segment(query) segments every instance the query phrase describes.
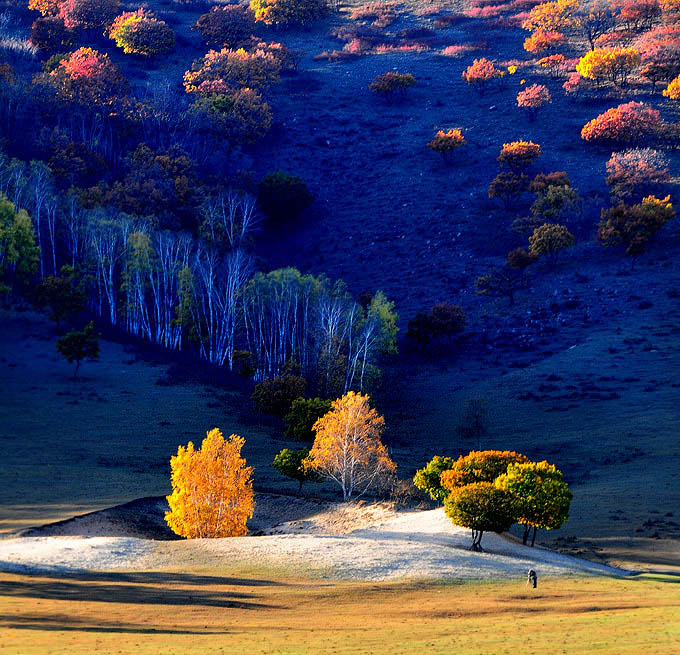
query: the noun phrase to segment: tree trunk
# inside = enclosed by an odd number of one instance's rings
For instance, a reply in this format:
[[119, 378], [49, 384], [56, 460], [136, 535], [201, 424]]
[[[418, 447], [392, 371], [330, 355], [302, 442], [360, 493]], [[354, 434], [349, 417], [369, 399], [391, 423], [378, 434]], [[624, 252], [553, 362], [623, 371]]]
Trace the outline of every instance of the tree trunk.
[[481, 542], [483, 531], [479, 531], [472, 529], [472, 541], [471, 550], [475, 552], [484, 552], [481, 546]]
[[523, 545], [527, 545], [528, 539], [530, 532], [531, 527], [528, 523], [524, 525], [523, 540]]
[[79, 359], [76, 360], [76, 365], [74, 373], [74, 379], [77, 379], [77, 376], [81, 360]]
[[299, 483], [298, 494], [300, 494], [302, 490], [303, 484], [303, 480], [299, 480]]
[[534, 526], [532, 538], [531, 547], [534, 547], [535, 543], [536, 536], [537, 530], [536, 526]]

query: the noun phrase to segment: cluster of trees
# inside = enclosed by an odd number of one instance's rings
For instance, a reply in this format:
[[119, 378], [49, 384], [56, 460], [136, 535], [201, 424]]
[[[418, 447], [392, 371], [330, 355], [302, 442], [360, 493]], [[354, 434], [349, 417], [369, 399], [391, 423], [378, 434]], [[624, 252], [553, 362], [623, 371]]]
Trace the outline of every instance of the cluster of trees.
[[[220, 430], [215, 428], [209, 431], [198, 450], [191, 441], [186, 447], [179, 445], [177, 454], [170, 459], [172, 492], [167, 498], [170, 507], [164, 518], [174, 533], [186, 538], [214, 538], [247, 535], [247, 520], [253, 516], [254, 498], [252, 483], [252, 467], [248, 467], [240, 452], [246, 440], [234, 434], [225, 440]], [[329, 410], [316, 420], [313, 427], [315, 438], [310, 449], [284, 449], [276, 455], [273, 465], [281, 474], [299, 482], [299, 490], [305, 481], [331, 480], [340, 487], [344, 500], [360, 497], [370, 490], [382, 488], [390, 482], [396, 469], [381, 438], [385, 419], [371, 407], [368, 396], [350, 391], [331, 403]]]
[[[239, 352], [241, 365], [248, 359], [252, 376], [260, 380], [278, 375], [288, 362], [297, 362], [303, 373], [326, 395], [364, 387], [375, 373], [378, 354], [396, 352], [397, 319], [393, 306], [380, 291], [361, 304], [350, 295], [342, 282], [333, 283], [323, 276], [301, 275], [295, 268], [255, 274], [248, 246], [260, 220], [255, 199], [244, 193], [230, 192], [209, 196], [202, 205], [199, 236], [157, 227], [157, 218], [124, 213], [111, 206], [86, 207], [76, 193], [61, 197], [46, 165], [35, 161], [28, 167], [16, 160], [5, 160], [0, 165], [1, 190], [12, 199], [1, 202], [3, 220], [0, 263], [5, 283], [12, 287], [17, 277], [29, 278], [35, 270], [58, 278], [62, 264], [69, 264], [85, 287], [89, 311], [128, 332], [170, 349], [190, 349], [209, 362], [234, 369], [235, 352]], [[187, 184], [176, 161], [166, 158], [161, 163], [171, 168], [174, 189], [182, 189]], [[146, 183], [139, 188], [140, 200], [153, 201]], [[138, 156], [148, 164], [151, 156], [146, 150]], [[267, 198], [273, 199], [276, 187], [269, 184]], [[126, 193], [118, 202], [133, 200]], [[20, 205], [31, 212], [16, 210]]]
[[517, 522], [523, 526], [523, 544], [527, 544], [532, 531], [531, 545], [534, 546], [537, 529], [553, 530], [561, 527], [567, 520], [572, 495], [560, 471], [547, 461], [533, 462], [523, 455], [512, 451], [474, 451], [455, 459], [436, 455], [424, 468], [416, 471], [413, 484], [429, 494], [432, 499], [444, 503], [445, 511], [455, 525], [472, 529], [472, 550], [482, 551], [481, 540], [484, 532], [491, 531], [501, 533]]

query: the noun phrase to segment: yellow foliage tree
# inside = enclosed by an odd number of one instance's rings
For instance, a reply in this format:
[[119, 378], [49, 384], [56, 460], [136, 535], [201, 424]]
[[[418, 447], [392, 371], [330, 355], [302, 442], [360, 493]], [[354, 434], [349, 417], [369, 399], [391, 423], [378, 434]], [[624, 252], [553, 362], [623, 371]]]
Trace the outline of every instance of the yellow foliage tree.
[[56, 15], [59, 10], [59, 4], [58, 0], [28, 0], [28, 10], [39, 11], [44, 16], [49, 16]]
[[617, 85], [625, 84], [631, 72], [640, 66], [641, 60], [639, 52], [634, 48], [596, 48], [580, 58], [575, 70], [583, 77], [594, 80], [598, 82], [606, 79]]
[[165, 521], [175, 533], [186, 538], [213, 538], [239, 536], [247, 534], [246, 521], [253, 516], [254, 500], [251, 476], [253, 469], [246, 466], [245, 459], [241, 455], [241, 449], [246, 440], [234, 433], [226, 441], [218, 427], [208, 431], [200, 449], [195, 450], [193, 442], [189, 442], [187, 447], [179, 446], [177, 454], [171, 458], [171, 479], [173, 491], [167, 498], [171, 510], [165, 513]]
[[672, 100], [680, 100], [680, 74], [678, 77], [674, 78], [663, 92], [664, 96]]
[[522, 24], [523, 28], [531, 31], [542, 30], [548, 32], [558, 32], [572, 26], [575, 12], [579, 7], [579, 0], [555, 0], [542, 3], [531, 9], [527, 18]]
[[381, 441], [381, 435], [384, 428], [384, 418], [369, 406], [369, 396], [350, 391], [332, 403], [332, 410], [316, 421], [313, 427], [316, 437], [308, 457], [304, 462], [304, 467], [315, 471], [320, 475], [337, 483], [341, 487], [345, 501], [355, 494], [361, 497], [368, 489], [382, 485], [397, 468]]

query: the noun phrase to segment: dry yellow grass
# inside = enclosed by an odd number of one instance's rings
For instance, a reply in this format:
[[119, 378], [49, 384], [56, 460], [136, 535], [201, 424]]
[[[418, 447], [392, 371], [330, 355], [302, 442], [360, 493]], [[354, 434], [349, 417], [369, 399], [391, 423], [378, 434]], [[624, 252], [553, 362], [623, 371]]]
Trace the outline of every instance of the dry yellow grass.
[[524, 582], [463, 585], [344, 583], [290, 579], [262, 571], [223, 575], [158, 573], [92, 574], [69, 578], [1, 574], [0, 579], [0, 651], [7, 655], [33, 655], [38, 653], [101, 654], [180, 654], [189, 653], [253, 655], [257, 653], [313, 654], [386, 653], [393, 655], [417, 653], [471, 655], [515, 653], [579, 654], [680, 653], [680, 586], [675, 578], [620, 579], [541, 579], [537, 590], [524, 587]]

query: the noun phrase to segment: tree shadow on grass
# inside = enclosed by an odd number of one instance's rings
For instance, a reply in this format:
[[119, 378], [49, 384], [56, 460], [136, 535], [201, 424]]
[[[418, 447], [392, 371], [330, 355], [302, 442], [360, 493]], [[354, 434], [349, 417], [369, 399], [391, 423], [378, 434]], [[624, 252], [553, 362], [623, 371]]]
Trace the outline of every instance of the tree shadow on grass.
[[145, 605], [196, 606], [244, 609], [271, 609], [279, 606], [258, 601], [261, 595], [253, 592], [230, 590], [228, 586], [255, 587], [278, 586], [277, 582], [213, 576], [202, 576], [156, 572], [148, 573], [118, 573], [75, 572], [62, 576], [58, 579], [39, 574], [3, 577], [0, 581], [0, 597], [19, 598], [33, 598], [47, 600], [68, 600], [92, 602], [135, 604]]
[[61, 632], [81, 632], [106, 634], [110, 633], [156, 635], [224, 635], [227, 631], [196, 630], [176, 628], [156, 628], [143, 625], [129, 624], [122, 624], [100, 621], [95, 625], [91, 622], [64, 615], [54, 615], [46, 616], [25, 614], [13, 616], [9, 615], [0, 615], [0, 628], [19, 630], [37, 630]]

